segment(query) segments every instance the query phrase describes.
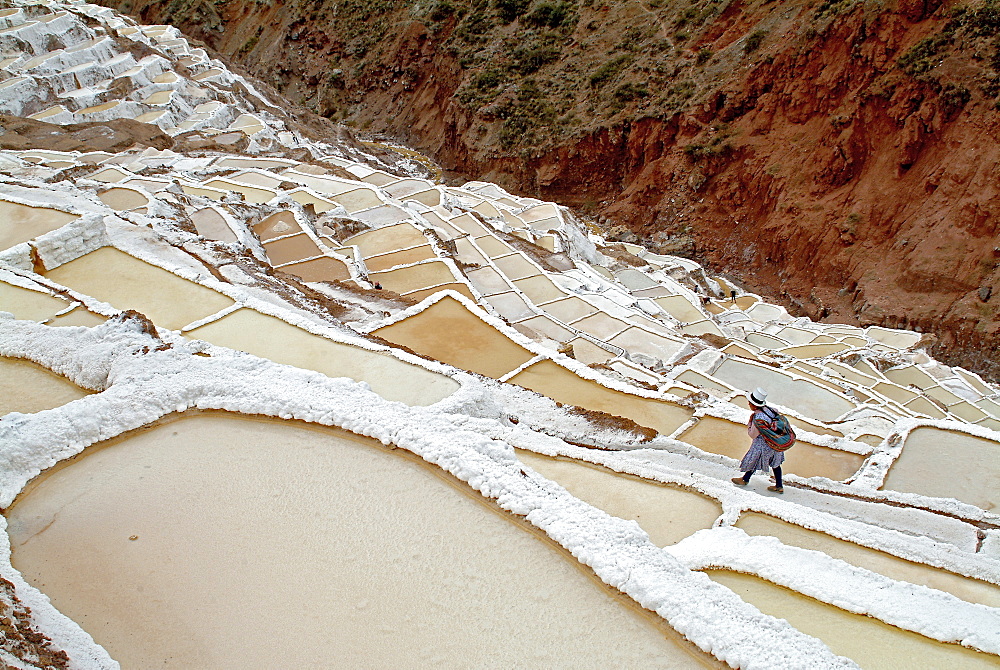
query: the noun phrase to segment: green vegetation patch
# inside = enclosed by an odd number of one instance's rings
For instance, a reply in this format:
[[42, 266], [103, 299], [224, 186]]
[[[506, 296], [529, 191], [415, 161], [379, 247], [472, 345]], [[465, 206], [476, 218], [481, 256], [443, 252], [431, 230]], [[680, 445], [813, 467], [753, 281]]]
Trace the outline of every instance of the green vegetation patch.
[[530, 11], [523, 18], [523, 22], [530, 25], [555, 29], [565, 27], [572, 27], [577, 22], [577, 17], [574, 11], [574, 2], [544, 0], [532, 6]]
[[512, 64], [511, 69], [523, 75], [534, 73], [545, 65], [559, 59], [561, 53], [557, 46], [549, 44], [528, 44], [512, 51]]
[[756, 30], [749, 35], [743, 46], [743, 53], [748, 55], [759, 49], [767, 35], [767, 31], [763, 30]]
[[634, 58], [629, 54], [623, 54], [612, 59], [597, 68], [590, 77], [590, 85], [595, 88], [600, 87], [609, 81], [615, 78], [633, 62]]
[[553, 125], [556, 119], [556, 111], [535, 80], [528, 78], [519, 85], [517, 98], [504, 106], [497, 114], [503, 121], [499, 137], [502, 148], [509, 149], [516, 145], [528, 146], [542, 144], [541, 139], [536, 134], [536, 130]]
[[510, 23], [522, 16], [528, 9], [529, 0], [494, 0], [494, 5], [497, 11], [499, 18], [505, 23]]

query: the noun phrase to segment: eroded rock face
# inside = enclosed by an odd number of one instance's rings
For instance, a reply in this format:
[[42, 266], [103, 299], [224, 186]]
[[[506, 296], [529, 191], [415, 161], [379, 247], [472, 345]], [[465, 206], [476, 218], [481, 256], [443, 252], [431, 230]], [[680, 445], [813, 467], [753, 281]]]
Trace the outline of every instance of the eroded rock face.
[[159, 150], [173, 148], [174, 140], [156, 126], [127, 119], [116, 119], [112, 121], [58, 125], [32, 119], [4, 114], [0, 114], [0, 148], [17, 150], [30, 149], [41, 149], [59, 151], [100, 151], [119, 152], [136, 146], [149, 147]]
[[205, 2], [162, 3], [107, 1], [148, 21], [170, 21], [239, 61], [283, 93], [325, 115], [391, 134], [434, 155], [446, 169], [577, 207], [612, 225], [624, 226], [652, 250], [683, 249], [812, 318], [917, 329], [938, 334], [940, 357], [1000, 377], [1000, 302], [980, 298], [1000, 285], [1000, 230], [995, 211], [1000, 148], [996, 102], [1000, 68], [994, 41], [1000, 30], [975, 3], [961, 12], [932, 0], [909, 1], [877, 10], [860, 4], [783, 2], [762, 4], [694, 2], [639, 10], [636, 3], [568, 3], [574, 15], [555, 28], [521, 18], [504, 24], [490, 3], [451, 2], [452, 11], [416, 10], [414, 3], [327, 4], [231, 2], [218, 6]]

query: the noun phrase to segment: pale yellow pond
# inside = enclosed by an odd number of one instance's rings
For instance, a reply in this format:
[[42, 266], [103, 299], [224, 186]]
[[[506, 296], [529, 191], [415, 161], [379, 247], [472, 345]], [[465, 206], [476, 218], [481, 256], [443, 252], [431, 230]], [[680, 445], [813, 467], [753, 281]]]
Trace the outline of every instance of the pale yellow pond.
[[77, 386], [65, 378], [31, 361], [0, 356], [0, 416], [13, 412], [32, 413], [57, 407], [90, 394], [90, 392]]
[[511, 378], [509, 382], [527, 388], [557, 401], [630, 419], [642, 426], [654, 429], [664, 435], [670, 434], [690, 418], [692, 411], [684, 407], [660, 400], [646, 398], [607, 388], [593, 381], [584, 379], [550, 360], [543, 360], [529, 366]]
[[1000, 442], [976, 437], [961, 432], [925, 427], [910, 432], [904, 443], [902, 453], [889, 470], [884, 487], [888, 489], [956, 499], [979, 507], [985, 510], [996, 510], [1000, 503]]
[[786, 522], [770, 516], [752, 512], [742, 514], [735, 525], [751, 535], [763, 535], [777, 537], [785, 544], [823, 552], [830, 556], [900, 581], [926, 586], [950, 593], [962, 599], [992, 607], [1000, 607], [1000, 586], [962, 576], [926, 565], [912, 562], [880, 551]]
[[419, 313], [404, 320], [377, 330], [373, 334], [392, 342], [451, 365], [492, 377], [497, 378], [523, 364], [534, 355], [476, 316], [455, 299], [446, 297]]
[[49, 208], [33, 207], [0, 199], [0, 251], [57, 229], [79, 217], [77, 215]]
[[722, 513], [721, 505], [714, 500], [695, 492], [638, 478], [579, 461], [545, 456], [518, 449], [517, 458], [540, 474], [564, 487], [576, 497], [614, 516], [635, 521], [648, 533], [652, 542], [662, 547], [674, 544], [700, 529], [709, 528]]
[[821, 639], [835, 653], [849, 658], [866, 670], [997, 668], [1000, 663], [1000, 657], [990, 655], [964, 648], [958, 645], [942, 643], [912, 632], [888, 625], [874, 618], [845, 611], [753, 576], [722, 570], [713, 570], [706, 573], [714, 580], [731, 589], [742, 598], [766, 614], [783, 619], [802, 632]]
[[279, 363], [317, 371], [332, 377], [346, 377], [368, 383], [373, 391], [387, 399], [423, 406], [430, 405], [448, 396], [459, 388], [459, 384], [449, 377], [397, 359], [387, 354], [333, 341], [311, 333], [274, 317], [244, 308], [185, 333], [189, 336], [272, 360]]
[[112, 441], [35, 480], [7, 512], [15, 567], [127, 668], [483, 668], [657, 668], [719, 667], [654, 617], [595, 581], [572, 557], [418, 459], [342, 431], [214, 414], [184, 418]]
[[103, 247], [47, 272], [46, 276], [57, 282], [108, 303], [120, 310], [133, 309], [149, 317], [157, 326], [178, 329], [189, 323], [203, 318], [233, 304], [233, 300], [213, 290], [182, 278], [168, 271], [135, 258], [112, 247]]

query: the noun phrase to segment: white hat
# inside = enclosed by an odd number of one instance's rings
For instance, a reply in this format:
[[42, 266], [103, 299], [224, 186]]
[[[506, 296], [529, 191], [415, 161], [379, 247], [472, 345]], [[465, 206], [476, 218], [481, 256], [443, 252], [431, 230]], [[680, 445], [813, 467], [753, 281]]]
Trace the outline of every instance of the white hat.
[[764, 406], [766, 401], [767, 393], [764, 389], [757, 387], [749, 396], [750, 403], [754, 405], [759, 407]]

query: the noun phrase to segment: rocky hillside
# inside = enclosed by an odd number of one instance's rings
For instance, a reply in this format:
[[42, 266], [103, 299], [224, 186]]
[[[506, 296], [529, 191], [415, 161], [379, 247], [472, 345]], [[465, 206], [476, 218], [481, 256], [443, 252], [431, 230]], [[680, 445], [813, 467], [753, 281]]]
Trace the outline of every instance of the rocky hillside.
[[498, 182], [525, 194], [558, 200], [596, 217], [624, 240], [640, 241], [656, 251], [691, 254], [814, 318], [910, 328], [938, 335], [937, 356], [1000, 377], [1000, 227], [995, 214], [1000, 156], [1000, 4], [927, 0], [657, 0], [620, 2], [531, 0], [380, 0], [310, 1], [104, 0], [149, 22], [171, 22], [242, 64], [294, 101], [361, 130], [386, 133], [427, 151], [451, 171]]

